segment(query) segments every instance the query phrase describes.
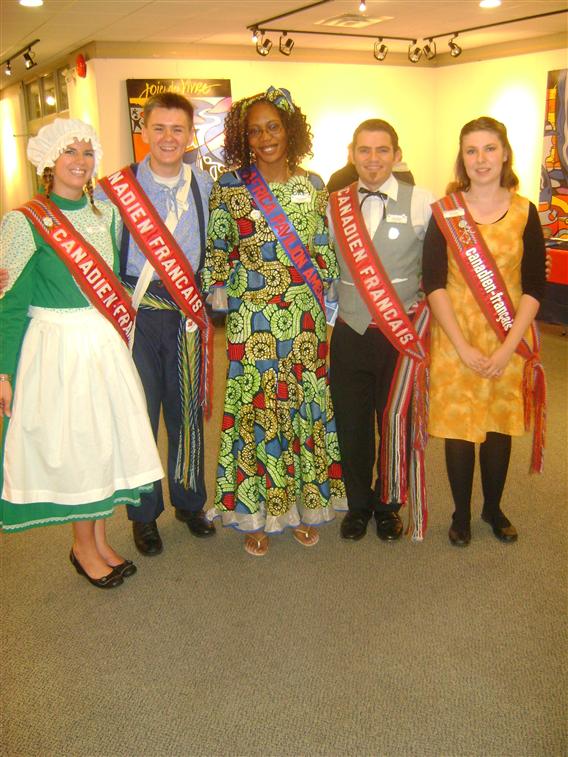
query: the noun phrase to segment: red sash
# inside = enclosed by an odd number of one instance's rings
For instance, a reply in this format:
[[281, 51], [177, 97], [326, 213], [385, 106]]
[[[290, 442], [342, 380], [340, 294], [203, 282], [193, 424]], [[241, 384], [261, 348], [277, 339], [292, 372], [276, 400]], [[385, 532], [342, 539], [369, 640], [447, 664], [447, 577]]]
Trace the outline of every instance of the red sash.
[[[432, 204], [433, 214], [443, 234], [460, 270], [480, 309], [498, 338], [503, 342], [514, 321], [515, 310], [505, 282], [493, 257], [468, 209], [462, 194], [455, 192]], [[534, 321], [531, 326], [535, 350], [531, 348], [524, 337], [515, 350], [525, 361], [523, 380], [523, 391], [525, 427], [528, 431], [534, 414], [534, 428], [531, 472], [542, 472], [545, 431], [546, 387], [543, 367], [540, 361], [538, 332]]]
[[179, 245], [158, 214], [134, 175], [132, 169], [128, 166], [100, 180], [101, 185], [109, 198], [117, 207], [127, 228], [140, 249], [153, 266], [174, 301], [181, 311], [203, 331], [207, 329], [208, 319], [202, 298], [190, 265]]
[[[427, 506], [425, 480], [424, 452], [427, 439], [428, 380], [426, 340], [428, 336], [429, 310], [424, 300], [418, 305], [412, 321], [406, 312], [377, 255], [360, 210], [357, 193], [357, 182], [329, 196], [335, 237], [359, 293], [381, 331], [399, 353], [382, 421], [380, 462], [381, 476], [381, 501], [405, 503], [409, 498], [412, 506], [411, 520], [406, 532], [412, 531], [412, 540], [421, 541], [427, 526]], [[411, 409], [411, 444], [407, 445], [407, 416]], [[410, 446], [410, 459], [407, 459], [407, 446]]]
[[38, 195], [19, 209], [33, 225], [40, 235], [55, 251], [67, 266], [76, 282], [91, 304], [111, 322], [127, 345], [134, 326], [135, 316], [130, 299], [120, 283], [118, 278], [96, 250], [72, 225], [57, 206], [46, 197]]
[[425, 347], [407, 314], [377, 255], [361, 214], [357, 193], [357, 182], [330, 195], [330, 205], [335, 237], [340, 247], [343, 257], [349, 269], [354, 283], [380, 330], [399, 352], [419, 362], [424, 361], [426, 354]]

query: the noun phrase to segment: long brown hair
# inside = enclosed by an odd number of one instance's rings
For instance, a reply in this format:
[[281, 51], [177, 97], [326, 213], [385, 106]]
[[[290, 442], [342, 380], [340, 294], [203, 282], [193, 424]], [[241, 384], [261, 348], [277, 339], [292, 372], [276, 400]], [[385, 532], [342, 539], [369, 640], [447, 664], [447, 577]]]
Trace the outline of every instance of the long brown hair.
[[476, 131], [488, 131], [494, 133], [502, 144], [507, 156], [502, 167], [500, 181], [500, 185], [508, 189], [516, 189], [519, 184], [519, 180], [513, 170], [513, 152], [507, 134], [507, 130], [504, 124], [490, 117], [484, 116], [470, 121], [463, 126], [460, 133], [459, 149], [455, 164], [455, 181], [450, 184], [447, 191], [465, 190], [469, 189], [471, 183], [466, 171], [462, 154], [463, 138]]

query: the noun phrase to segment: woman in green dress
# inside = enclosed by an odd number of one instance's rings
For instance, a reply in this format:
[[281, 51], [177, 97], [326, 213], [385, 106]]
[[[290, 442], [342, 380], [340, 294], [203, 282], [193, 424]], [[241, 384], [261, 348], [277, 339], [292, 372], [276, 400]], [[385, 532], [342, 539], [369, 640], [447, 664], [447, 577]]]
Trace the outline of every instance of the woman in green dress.
[[98, 588], [115, 588], [137, 568], [113, 549], [106, 539], [105, 520], [117, 504], [139, 504], [139, 490], [163, 475], [146, 410], [144, 394], [127, 346], [115, 328], [83, 294], [64, 261], [42, 235], [55, 224], [57, 209], [61, 212], [69, 241], [79, 233], [111, 269], [117, 270], [116, 221], [111, 203], [94, 204], [91, 179], [102, 154], [97, 136], [90, 126], [78, 120], [57, 119], [29, 140], [28, 157], [43, 180], [45, 194], [53, 205], [43, 203], [34, 223], [20, 209], [7, 214], [1, 223], [2, 255], [0, 265], [8, 274], [5, 293], [0, 300], [0, 417], [5, 417], [0, 476], [0, 529], [8, 533], [43, 525], [72, 523], [73, 543], [69, 558], [77, 571]]
[[[215, 505], [210, 517], [221, 516], [224, 524], [245, 532], [245, 550], [255, 556], [266, 554], [269, 535], [291, 528], [296, 541], [309, 548], [320, 539], [316, 526], [334, 518], [332, 500], [345, 499], [337, 438], [327, 379], [327, 333], [322, 291], [338, 274], [337, 262], [328, 241], [326, 220], [327, 192], [320, 177], [299, 167], [304, 156], [311, 155], [312, 137], [306, 119], [287, 91], [270, 87], [268, 91], [233, 104], [225, 126], [225, 158], [231, 169], [215, 183], [211, 196], [206, 261], [202, 275], [204, 289], [212, 295], [213, 304], [220, 299], [220, 290], [226, 290], [228, 310], [227, 333], [229, 363], [219, 457]], [[304, 266], [293, 253], [302, 248]]]

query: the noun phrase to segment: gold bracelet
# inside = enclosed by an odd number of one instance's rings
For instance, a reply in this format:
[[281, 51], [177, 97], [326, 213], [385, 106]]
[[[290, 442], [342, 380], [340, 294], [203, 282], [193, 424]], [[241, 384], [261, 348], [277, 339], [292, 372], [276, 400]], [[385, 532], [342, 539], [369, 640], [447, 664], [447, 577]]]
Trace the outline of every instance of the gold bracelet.
[[0, 374], [0, 382], [11, 382], [12, 378], [10, 374]]

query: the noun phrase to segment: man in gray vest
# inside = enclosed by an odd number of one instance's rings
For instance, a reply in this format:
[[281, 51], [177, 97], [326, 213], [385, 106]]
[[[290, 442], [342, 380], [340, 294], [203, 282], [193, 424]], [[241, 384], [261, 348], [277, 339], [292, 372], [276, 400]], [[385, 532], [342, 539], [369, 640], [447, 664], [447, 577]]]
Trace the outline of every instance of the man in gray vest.
[[[402, 502], [381, 500], [380, 448], [377, 455], [375, 439], [377, 427], [383, 444], [382, 425], [399, 353], [383, 332], [385, 326], [363, 299], [360, 281], [355, 280], [340, 244], [335, 244], [341, 272], [338, 287], [339, 311], [330, 344], [330, 381], [343, 466], [349, 510], [341, 525], [341, 537], [356, 541], [365, 535], [370, 518], [374, 513], [379, 539], [393, 541], [400, 538], [403, 528], [398, 512]], [[364, 224], [373, 244], [374, 250], [404, 310], [411, 315], [422, 295], [420, 288], [423, 238], [431, 215], [430, 204], [436, 199], [429, 191], [396, 180], [392, 168], [403, 159], [396, 131], [388, 122], [371, 118], [359, 125], [354, 133], [349, 157], [357, 172], [358, 222]]]

